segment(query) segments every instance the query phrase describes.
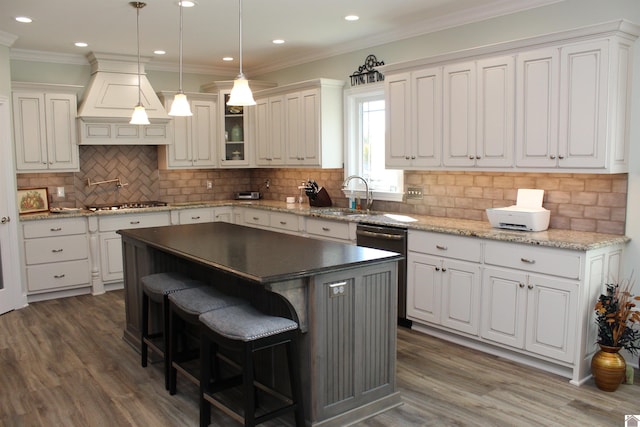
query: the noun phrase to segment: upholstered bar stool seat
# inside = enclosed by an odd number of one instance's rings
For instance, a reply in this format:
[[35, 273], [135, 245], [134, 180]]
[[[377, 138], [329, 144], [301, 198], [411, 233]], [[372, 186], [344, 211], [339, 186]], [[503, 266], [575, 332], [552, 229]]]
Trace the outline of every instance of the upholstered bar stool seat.
[[[146, 368], [148, 361], [148, 351], [151, 349], [162, 357], [164, 364], [165, 386], [168, 390], [168, 376], [169, 368], [167, 356], [168, 342], [169, 308], [168, 295], [177, 292], [187, 289], [199, 287], [205, 284], [194, 280], [184, 274], [175, 272], [167, 272], [148, 275], [141, 278], [142, 289], [141, 328], [141, 365]], [[150, 331], [150, 302], [160, 305], [162, 314], [162, 330], [153, 332]]]
[[[211, 416], [211, 404], [246, 426], [252, 426], [291, 412], [295, 413], [296, 426], [305, 426], [303, 407], [298, 346], [300, 331], [297, 322], [286, 318], [266, 315], [249, 305], [241, 305], [207, 312], [199, 316], [202, 326], [201, 335], [200, 426], [204, 427], [209, 425]], [[253, 357], [254, 352], [285, 344], [289, 371], [289, 380], [291, 391], [291, 398], [286, 397], [279, 391], [271, 390], [265, 385], [260, 385], [260, 390], [268, 392], [271, 396], [283, 400], [283, 405], [257, 416], [256, 411], [256, 393]], [[211, 363], [220, 347], [241, 353], [241, 377], [222, 378], [218, 363]], [[216, 393], [241, 384], [243, 393], [243, 415], [229, 406], [217, 397]]]
[[[199, 360], [199, 348], [190, 348], [187, 337], [180, 333], [186, 329], [180, 327], [181, 322], [194, 325], [196, 330], [200, 327], [199, 316], [204, 313], [214, 310], [237, 305], [248, 304], [245, 300], [227, 295], [210, 286], [204, 286], [169, 294], [169, 347], [168, 355], [169, 377], [169, 388], [170, 394], [176, 394], [177, 374], [178, 370], [195, 384], [199, 385], [199, 374], [185, 367], [186, 363], [193, 360]], [[199, 331], [194, 337], [197, 344], [199, 344]], [[179, 349], [178, 341], [180, 337], [182, 344]]]

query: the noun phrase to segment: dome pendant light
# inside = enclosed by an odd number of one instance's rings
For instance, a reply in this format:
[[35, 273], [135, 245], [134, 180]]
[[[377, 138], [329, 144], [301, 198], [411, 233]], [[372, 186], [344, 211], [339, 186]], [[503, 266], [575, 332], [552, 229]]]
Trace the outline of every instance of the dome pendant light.
[[139, 125], [149, 125], [150, 123], [146, 112], [144, 107], [141, 102], [141, 93], [140, 60], [140, 42], [139, 19], [139, 10], [147, 5], [143, 2], [129, 2], [131, 6], [136, 8], [137, 17], [136, 21], [137, 25], [137, 51], [138, 83], [138, 103], [135, 107], [131, 119], [129, 123]]
[[185, 94], [184, 94], [182, 85], [183, 79], [183, 7], [184, 7], [181, 0], [178, 4], [180, 8], [180, 22], [179, 45], [179, 89], [174, 98], [170, 111], [167, 115], [174, 116], [192, 116], [189, 103]]
[[247, 106], [256, 105], [252, 92], [242, 70], [242, 0], [239, 0], [239, 57], [240, 69], [239, 74], [234, 81], [234, 83], [227, 105], [232, 106]]

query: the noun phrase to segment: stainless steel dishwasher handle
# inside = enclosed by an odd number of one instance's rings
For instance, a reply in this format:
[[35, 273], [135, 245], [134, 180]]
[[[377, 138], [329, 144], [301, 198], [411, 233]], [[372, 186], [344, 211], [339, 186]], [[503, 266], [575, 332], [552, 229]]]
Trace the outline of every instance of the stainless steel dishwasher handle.
[[386, 233], [380, 233], [372, 232], [364, 230], [356, 230], [356, 234], [358, 235], [370, 237], [383, 239], [390, 240], [401, 240], [405, 237], [401, 235], [397, 235]]

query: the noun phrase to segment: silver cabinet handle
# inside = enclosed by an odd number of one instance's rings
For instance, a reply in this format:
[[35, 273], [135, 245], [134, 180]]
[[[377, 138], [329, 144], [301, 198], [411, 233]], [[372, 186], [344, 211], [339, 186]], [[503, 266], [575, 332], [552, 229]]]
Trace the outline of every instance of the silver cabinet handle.
[[57, 232], [62, 230], [62, 228], [61, 227], [58, 227], [54, 228], [50, 228], [50, 231], [53, 232]]
[[552, 154], [551, 156], [550, 154], [550, 159], [552, 159], [552, 160], [556, 158], [556, 156]]
[[330, 231], [330, 228], [326, 227], [322, 227], [322, 230], [327, 232]]
[[59, 275], [54, 275], [54, 278], [57, 279], [64, 278], [65, 276], [65, 274], [61, 274]]
[[61, 248], [59, 249], [52, 249], [52, 252], [55, 253], [59, 253], [63, 252], [63, 249]]
[[258, 221], [259, 219], [259, 217], [253, 217], [251, 218], [255, 221]]
[[202, 217], [198, 216], [192, 216], [191, 219], [194, 220], [198, 220]]
[[558, 155], [558, 159], [562, 160], [563, 158], [564, 160], [564, 156], [562, 155]]
[[535, 260], [526, 258], [521, 258], [521, 261], [525, 263], [532, 264], [536, 263], [535, 262]]
[[140, 221], [130, 221], [130, 224], [133, 225], [140, 224]]
[[438, 245], [437, 243], [436, 247], [437, 249], [442, 250], [448, 250], [448, 247], [445, 245]]
[[288, 223], [285, 221], [280, 221], [281, 226], [282, 225], [286, 225]]
[[6, 216], [8, 217], [2, 217], [0, 221], [1, 224], [5, 224], [9, 222], [10, 222], [10, 217]]

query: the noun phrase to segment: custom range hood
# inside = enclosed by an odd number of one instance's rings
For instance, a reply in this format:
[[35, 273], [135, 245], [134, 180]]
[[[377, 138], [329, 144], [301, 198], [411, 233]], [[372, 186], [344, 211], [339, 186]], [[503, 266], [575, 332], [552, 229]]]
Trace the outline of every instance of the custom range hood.
[[91, 81], [85, 92], [78, 111], [79, 125], [79, 143], [83, 145], [163, 145], [170, 144], [170, 118], [146, 77], [143, 64], [149, 60], [142, 57], [140, 68], [140, 79], [141, 99], [149, 118], [151, 124], [142, 126], [129, 124], [133, 110], [138, 101], [138, 70], [137, 57], [132, 56], [101, 53], [89, 53], [87, 57], [91, 66]]

